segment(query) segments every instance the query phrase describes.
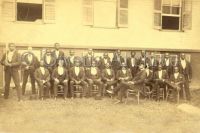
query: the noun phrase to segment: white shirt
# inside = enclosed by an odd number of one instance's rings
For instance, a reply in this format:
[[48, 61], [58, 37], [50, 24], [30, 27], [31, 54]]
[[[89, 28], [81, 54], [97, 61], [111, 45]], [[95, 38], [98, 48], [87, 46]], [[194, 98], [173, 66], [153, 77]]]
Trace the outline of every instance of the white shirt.
[[64, 71], [64, 68], [59, 66], [58, 67], [58, 73], [59, 75], [63, 75]]
[[174, 73], [175, 80], [176, 78], [177, 80], [179, 73]]
[[106, 69], [106, 70], [109, 76], [110, 74], [111, 76], [111, 70], [110, 69]]
[[131, 65], [134, 66], [135, 66], [135, 58], [131, 58]]
[[165, 59], [165, 65], [168, 66], [169, 66], [169, 59]]
[[12, 56], [13, 58], [14, 51], [9, 51], [8, 54], [8, 61], [11, 62], [12, 60]]
[[45, 73], [45, 71], [44, 67], [40, 67], [41, 72], [44, 76]]
[[55, 52], [57, 59], [59, 56], [59, 50], [56, 50]]
[[46, 59], [47, 64], [50, 64], [51, 60], [51, 56], [49, 54], [48, 56], [47, 54]]
[[70, 62], [73, 63], [74, 63], [74, 56], [71, 56], [70, 58]]
[[183, 61], [181, 58], [181, 64], [184, 70], [186, 67], [186, 60], [184, 59]]
[[75, 72], [76, 76], [78, 76], [80, 71], [80, 68], [79, 67], [75, 67]]
[[32, 54], [28, 54], [28, 61], [31, 62], [32, 62], [33, 57]]
[[160, 79], [162, 79], [162, 71], [158, 71], [159, 80]]
[[107, 64], [108, 60], [107, 58], [104, 58], [104, 63]]
[[126, 74], [126, 70], [122, 70], [123, 74]]
[[146, 72], [148, 78], [150, 71], [149, 73], [149, 69], [146, 69]]
[[91, 67], [91, 73], [92, 75], [96, 75], [97, 73], [97, 69], [95, 67]]
[[151, 59], [151, 63], [153, 66], [154, 62], [154, 58]]

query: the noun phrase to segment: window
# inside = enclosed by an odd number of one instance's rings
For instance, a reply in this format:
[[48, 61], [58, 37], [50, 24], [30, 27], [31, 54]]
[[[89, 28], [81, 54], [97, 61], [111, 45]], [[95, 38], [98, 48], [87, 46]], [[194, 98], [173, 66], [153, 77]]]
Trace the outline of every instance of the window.
[[179, 31], [187, 29], [191, 29], [191, 12], [192, 0], [154, 0], [154, 28], [156, 29], [173, 30], [179, 30]]
[[85, 25], [97, 27], [104, 27], [108, 28], [119, 27], [128, 27], [128, 0], [102, 0], [83, 0], [83, 24]]
[[41, 21], [44, 23], [55, 23], [55, 0], [3, 0], [2, 9], [3, 16], [4, 20], [9, 21], [13, 21], [11, 22], [17, 21], [34, 22]]
[[38, 4], [26, 3], [17, 3], [17, 21], [23, 21], [34, 22], [40, 20], [42, 20], [42, 4]]

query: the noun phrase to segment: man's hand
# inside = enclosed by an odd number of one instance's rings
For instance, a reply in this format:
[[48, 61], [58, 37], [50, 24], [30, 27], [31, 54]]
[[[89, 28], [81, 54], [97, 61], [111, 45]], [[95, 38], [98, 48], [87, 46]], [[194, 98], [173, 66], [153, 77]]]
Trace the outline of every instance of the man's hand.
[[56, 78], [53, 80], [57, 83], [59, 83], [59, 80]]
[[69, 80], [64, 80], [63, 83], [67, 83], [68, 81]]
[[27, 70], [31, 67], [28, 66], [26, 66], [25, 69]]
[[45, 83], [47, 82], [44, 80], [42, 80], [43, 85]]

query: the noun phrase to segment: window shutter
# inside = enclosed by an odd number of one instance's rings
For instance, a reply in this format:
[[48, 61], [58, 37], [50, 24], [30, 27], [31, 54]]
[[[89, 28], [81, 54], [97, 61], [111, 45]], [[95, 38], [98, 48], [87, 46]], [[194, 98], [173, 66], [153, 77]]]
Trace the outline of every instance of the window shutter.
[[128, 0], [118, 0], [118, 27], [128, 27]]
[[84, 25], [88, 25], [92, 26], [93, 24], [93, 0], [83, 0], [82, 3], [83, 1], [82, 5], [83, 3], [83, 23]]
[[191, 30], [192, 26], [192, 0], [183, 0], [183, 6], [182, 11], [183, 9], [182, 18], [182, 26], [183, 30]]
[[44, 0], [43, 8], [44, 6], [43, 10], [44, 8], [43, 13], [43, 17], [44, 23], [55, 23], [55, 19], [56, 15], [55, 10], [55, 0]]
[[154, 0], [154, 29], [161, 29], [162, 25], [162, 17], [161, 19], [162, 10], [161, 5], [162, 7], [162, 0]]
[[15, 0], [3, 0], [2, 7], [2, 15], [4, 19], [4, 20], [9, 21], [15, 21], [16, 15], [16, 4]]

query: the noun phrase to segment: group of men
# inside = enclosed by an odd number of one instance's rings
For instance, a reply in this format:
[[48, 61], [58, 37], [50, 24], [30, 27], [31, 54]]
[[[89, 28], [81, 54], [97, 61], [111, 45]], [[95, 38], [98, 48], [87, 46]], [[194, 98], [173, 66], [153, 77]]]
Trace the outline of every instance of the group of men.
[[[42, 100], [50, 95], [52, 97], [56, 100], [58, 96], [58, 89], [61, 85], [63, 89], [63, 96], [65, 100], [69, 97], [73, 97], [77, 86], [81, 87], [83, 91], [82, 93], [83, 97], [88, 97], [92, 96], [92, 90], [97, 86], [97, 92], [95, 96], [101, 97], [107, 94], [117, 96], [120, 102], [122, 102], [122, 98], [126, 96], [126, 91], [129, 89], [133, 89], [140, 90], [140, 93], [146, 94], [143, 89], [144, 85], [150, 87], [151, 91], [156, 93], [156, 100], [160, 100], [160, 89], [169, 86], [173, 91], [176, 96], [177, 91], [183, 92], [184, 89], [188, 101], [191, 98], [189, 88], [189, 84], [192, 77], [192, 71], [190, 63], [186, 59], [184, 53], [181, 53], [179, 58], [175, 61], [171, 59], [169, 53], [165, 53], [165, 57], [158, 60], [153, 52], [151, 54], [148, 58], [145, 51], [141, 51], [141, 54], [139, 58], [136, 57], [136, 52], [131, 50], [131, 56], [127, 58], [122, 57], [120, 49], [113, 54], [112, 60], [109, 56], [107, 52], [103, 54], [103, 57], [95, 57], [92, 49], [89, 49], [87, 55], [82, 57], [76, 56], [74, 51], [70, 49], [70, 54], [66, 57], [63, 51], [61, 51], [59, 43], [54, 43], [54, 50], [47, 50], [41, 56], [40, 62], [32, 51], [32, 47], [28, 47], [28, 51], [20, 55], [16, 49], [14, 43], [8, 43], [8, 49], [1, 59], [1, 63], [4, 67], [5, 73], [5, 85], [4, 98], [8, 100], [11, 77], [13, 79], [17, 92], [18, 100], [20, 101], [23, 94], [24, 96], [29, 75], [30, 77], [32, 89], [32, 94], [37, 94], [35, 82], [38, 84], [39, 96]], [[20, 68], [23, 72], [23, 80], [22, 87], [21, 89], [19, 72]]]

